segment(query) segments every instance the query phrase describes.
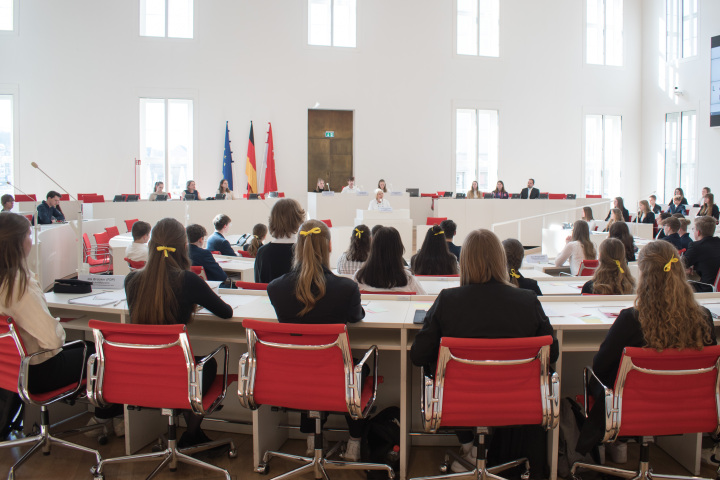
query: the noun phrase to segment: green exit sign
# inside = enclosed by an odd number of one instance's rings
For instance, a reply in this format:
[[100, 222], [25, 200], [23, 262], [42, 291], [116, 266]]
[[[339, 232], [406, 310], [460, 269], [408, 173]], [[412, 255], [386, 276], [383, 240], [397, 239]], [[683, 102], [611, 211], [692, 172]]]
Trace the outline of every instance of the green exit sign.
[[326, 131], [325, 133], [325, 137], [328, 138], [334, 138], [335, 134], [335, 132], [333, 131]]

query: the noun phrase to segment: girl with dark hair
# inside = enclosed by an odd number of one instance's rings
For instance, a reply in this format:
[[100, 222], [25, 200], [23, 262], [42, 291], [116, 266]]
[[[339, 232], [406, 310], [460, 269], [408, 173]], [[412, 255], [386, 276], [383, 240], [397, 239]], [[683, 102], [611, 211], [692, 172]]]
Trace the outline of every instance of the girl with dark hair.
[[270, 213], [268, 228], [273, 240], [259, 248], [254, 265], [254, 276], [255, 282], [268, 283], [290, 271], [292, 267], [293, 255], [293, 249], [299, 227], [304, 222], [306, 213], [299, 203], [294, 199], [288, 198], [281, 198], [273, 206]]
[[378, 187], [376, 187], [384, 192], [382, 193], [388, 193], [387, 186], [386, 188], [386, 183], [384, 179], [380, 179], [378, 182]]
[[617, 222], [624, 222], [622, 215], [622, 211], [617, 208], [612, 208], [609, 213], [609, 218], [603, 232], [608, 232], [613, 224]]
[[351, 233], [350, 245], [347, 251], [342, 254], [338, 260], [337, 265], [337, 270], [339, 274], [354, 275], [362, 266], [368, 258], [370, 252], [372, 236], [369, 226], [362, 224], [355, 227]]
[[625, 254], [626, 250], [622, 241], [616, 238], [608, 238], [602, 242], [599, 248], [599, 265], [594, 274], [592, 279], [584, 284], [582, 289], [582, 293], [607, 295], [619, 295], [632, 294], [635, 288], [635, 281], [630, 272], [627, 264]]
[[579, 220], [574, 223], [573, 227], [572, 236], [566, 239], [567, 243], [563, 250], [557, 256], [555, 262], [555, 266], [562, 266], [569, 258], [571, 274], [578, 275], [580, 265], [583, 260], [594, 260], [596, 256], [595, 248], [589, 237], [589, 228], [587, 223], [583, 220]]
[[[622, 197], [615, 197], [613, 201], [613, 208], [621, 210], [622, 216], [622, 220], [626, 222], [630, 222], [629, 212], [624, 206], [624, 201]], [[606, 218], [605, 221], [609, 221], [612, 211], [611, 209]]]
[[229, 189], [229, 184], [228, 180], [223, 178], [220, 182], [219, 185], [217, 192], [219, 194], [223, 194], [225, 195], [224, 199], [226, 200], [230, 200], [234, 199], [234, 195], [232, 191], [232, 190]]
[[370, 253], [367, 261], [356, 273], [354, 278], [358, 283], [361, 290], [371, 290], [405, 292], [414, 292], [420, 295], [424, 295], [425, 291], [415, 278], [403, 265], [403, 259], [404, 247], [399, 232], [393, 227], [380, 227], [373, 235]]
[[458, 273], [458, 259], [449, 251], [444, 231], [440, 225], [435, 225], [427, 230], [421, 249], [411, 258], [411, 269], [414, 275], [453, 275]]
[[496, 198], [505, 199], [509, 198], [509, 193], [505, 190], [503, 181], [498, 180], [496, 185], [496, 189], [492, 192], [493, 198]]
[[681, 198], [680, 204], [684, 205], [688, 205], [688, 202], [684, 195], [683, 189], [681, 187], [677, 187], [674, 191], [673, 197], [678, 196], [682, 197]]
[[196, 182], [193, 180], [188, 180], [186, 183], [186, 188], [187, 189], [182, 192], [182, 198], [186, 200], [188, 195], [194, 195], [194, 200], [200, 200], [201, 198], [199, 193], [196, 188]]
[[536, 280], [523, 277], [520, 270], [525, 254], [524, 248], [521, 242], [516, 239], [505, 239], [502, 243], [506, 256], [509, 274], [510, 276], [509, 280], [511, 284], [523, 289], [530, 290], [536, 293], [539, 296], [543, 296]]
[[592, 208], [588, 206], [584, 206], [583, 209], [582, 220], [584, 220], [588, 223], [589, 229], [591, 232], [596, 230], [596, 223], [593, 216]]
[[630, 232], [626, 223], [622, 222], [614, 222], [609, 229], [609, 238], [615, 238], [621, 241], [625, 248], [626, 262], [632, 262], [636, 260], [635, 254], [636, 248], [634, 242], [634, 238]]
[[252, 258], [256, 257], [259, 249], [263, 244], [263, 242], [267, 235], [268, 231], [268, 227], [263, 224], [259, 223], [254, 226], [252, 232], [252, 237], [249, 244], [246, 243], [247, 247], [244, 246], [244, 249], [249, 253]]

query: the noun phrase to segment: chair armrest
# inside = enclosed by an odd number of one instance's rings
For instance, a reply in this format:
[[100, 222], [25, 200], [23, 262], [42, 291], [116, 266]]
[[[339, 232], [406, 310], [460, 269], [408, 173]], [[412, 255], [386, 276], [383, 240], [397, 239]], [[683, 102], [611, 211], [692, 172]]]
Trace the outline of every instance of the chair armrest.
[[559, 272], [559, 275], [572, 276], [574, 276], [570, 273], [564, 272]]
[[605, 421], [605, 434], [602, 441], [607, 443], [616, 437], [618, 432], [617, 423], [617, 412], [614, 408], [614, 394], [613, 390], [607, 387], [597, 376], [590, 366], [586, 366], [583, 372], [584, 403], [585, 414], [587, 418], [588, 412], [589, 386], [591, 380], [597, 382], [603, 390], [604, 395]]
[[254, 377], [255, 371], [254, 360], [250, 357], [249, 353], [244, 353], [239, 360], [239, 364], [238, 393], [238, 397], [241, 405], [246, 408], [253, 410], [257, 410], [258, 406], [254, 401]]
[[362, 409], [362, 371], [363, 367], [372, 354], [373, 360], [373, 367], [371, 371], [373, 376], [373, 389], [371, 399], [361, 412], [350, 412], [350, 414], [353, 419], [362, 418], [367, 418], [376, 399], [378, 383], [378, 348], [376, 345], [372, 345], [368, 350], [360, 361], [353, 367], [356, 394], [358, 398], [358, 402], [357, 405]]
[[559, 420], [559, 412], [560, 408], [559, 404], [560, 396], [560, 390], [559, 377], [557, 372], [553, 372], [550, 378], [550, 393], [548, 400], [550, 404], [550, 417], [548, 425], [545, 428], [549, 430], [554, 429], [558, 426]]
[[98, 376], [97, 369], [98, 357], [97, 353], [90, 355], [87, 361], [87, 376], [86, 391], [87, 397], [91, 404], [97, 407], [105, 407], [108, 405], [103, 402], [102, 395], [102, 383]]
[[[215, 409], [225, 398], [227, 389], [228, 367], [229, 358], [227, 345], [221, 344], [218, 348], [208, 355], [202, 358], [195, 366], [194, 382], [191, 381], [189, 386], [192, 409], [194, 413], [201, 415], [212, 413]], [[202, 386], [203, 370], [206, 363], [222, 351], [224, 355], [223, 364], [223, 388], [222, 392], [206, 411], [203, 407], [203, 397]]]
[[32, 400], [30, 392], [28, 390], [28, 380], [30, 361], [37, 356], [49, 353], [62, 351], [65, 348], [80, 344], [83, 349], [83, 359], [87, 354], [87, 344], [81, 340], [69, 342], [56, 349], [44, 349], [27, 356], [22, 361], [20, 367], [20, 373], [18, 381], [18, 392], [24, 402], [37, 406], [49, 404], [77, 394], [82, 386], [82, 382], [85, 371], [85, 364], [82, 365], [76, 386], [72, 390], [68, 390], [49, 399], [42, 403], [38, 403]]
[[423, 430], [428, 433], [435, 433], [439, 426], [439, 420], [437, 417], [437, 412], [435, 407], [438, 401], [435, 397], [435, 383], [433, 378], [425, 374], [425, 367], [421, 366], [421, 378], [422, 384], [420, 393], [421, 395], [421, 410]]

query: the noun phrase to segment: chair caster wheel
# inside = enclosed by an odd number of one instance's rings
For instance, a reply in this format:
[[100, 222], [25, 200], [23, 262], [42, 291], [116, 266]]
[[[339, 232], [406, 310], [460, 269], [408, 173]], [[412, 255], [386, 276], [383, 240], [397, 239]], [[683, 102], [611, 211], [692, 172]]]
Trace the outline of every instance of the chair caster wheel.
[[449, 471], [449, 467], [448, 463], [442, 463], [439, 468], [441, 473], [445, 474], [446, 473]]
[[528, 471], [526, 471], [520, 476], [521, 480], [529, 480], [530, 478], [530, 472]]
[[100, 435], [97, 440], [99, 445], [105, 445], [108, 443], [108, 439], [107, 435]]
[[228, 457], [233, 459], [238, 457], [238, 449], [236, 448], [232, 449], [231, 448], [228, 452]]
[[269, 473], [269, 465], [266, 463], [261, 463], [256, 467], [255, 471], [258, 473], [265, 475]]

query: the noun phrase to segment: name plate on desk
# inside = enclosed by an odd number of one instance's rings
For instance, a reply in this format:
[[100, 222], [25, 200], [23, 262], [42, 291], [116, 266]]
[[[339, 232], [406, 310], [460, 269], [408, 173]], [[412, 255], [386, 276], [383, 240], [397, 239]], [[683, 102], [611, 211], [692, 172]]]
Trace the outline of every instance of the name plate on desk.
[[358, 196], [368, 196], [368, 192], [366, 191], [357, 191], [356, 194]]
[[404, 192], [400, 191], [392, 191], [388, 193], [391, 195], [389, 196], [403, 196], [404, 194]]
[[107, 289], [123, 289], [124, 285], [125, 275], [79, 275], [78, 279], [87, 281], [92, 282], [94, 288]]
[[334, 196], [335, 194], [335, 192], [333, 191], [323, 191], [322, 194], [322, 196]]
[[528, 263], [538, 264], [547, 263], [548, 261], [548, 256], [546, 255], [527, 255], [524, 260]]
[[378, 211], [383, 212], [391, 213], [393, 211], [392, 207], [380, 207], [379, 206]]

